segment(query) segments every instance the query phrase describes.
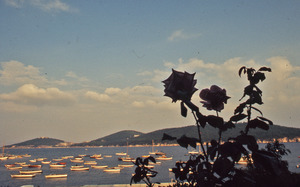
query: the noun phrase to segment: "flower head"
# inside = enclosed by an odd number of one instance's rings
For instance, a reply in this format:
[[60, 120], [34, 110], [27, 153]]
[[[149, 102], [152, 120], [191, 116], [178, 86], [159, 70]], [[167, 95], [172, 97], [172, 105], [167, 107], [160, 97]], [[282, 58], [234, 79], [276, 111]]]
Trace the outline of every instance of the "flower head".
[[203, 103], [203, 107], [205, 107], [209, 110], [215, 110], [219, 112], [224, 109], [224, 103], [227, 104], [227, 100], [231, 97], [228, 97], [226, 94], [226, 90], [219, 87], [215, 85], [212, 85], [209, 90], [208, 88], [201, 90], [200, 95], [199, 93], [200, 98], [204, 100], [199, 102]]
[[162, 81], [164, 84], [165, 90], [164, 88], [165, 96], [171, 97], [173, 102], [175, 102], [178, 100], [186, 101], [187, 100], [189, 101], [194, 93], [194, 92], [198, 90], [198, 89], [194, 87], [196, 84], [197, 80], [194, 79], [195, 74], [196, 73], [192, 74], [185, 72], [180, 72], [173, 69], [172, 68], [172, 73], [166, 80]]

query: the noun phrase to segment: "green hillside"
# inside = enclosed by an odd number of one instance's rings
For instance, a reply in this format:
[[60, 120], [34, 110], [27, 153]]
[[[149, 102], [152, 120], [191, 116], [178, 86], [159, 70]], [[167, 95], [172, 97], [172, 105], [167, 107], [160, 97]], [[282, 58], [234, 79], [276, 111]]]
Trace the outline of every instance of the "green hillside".
[[47, 146], [56, 146], [57, 144], [64, 143], [64, 141], [62, 140], [56, 139], [45, 137], [39, 137], [41, 138], [37, 138], [30, 140], [15, 144], [7, 146], [6, 147], [14, 147], [25, 146], [30, 147]]
[[104, 146], [117, 145], [122, 146], [127, 145], [127, 142], [128, 140], [131, 145], [131, 143], [129, 140], [131, 140], [138, 136], [143, 135], [143, 133], [136, 131], [129, 130], [125, 130], [101, 138], [88, 142], [74, 144], [71, 146]]
[[[78, 144], [73, 145], [80, 146], [101, 146], [118, 145], [122, 146], [126, 145], [127, 141], [131, 145], [152, 145], [152, 140], [156, 143], [176, 143], [176, 141], [171, 142], [167, 141], [162, 142], [163, 133], [165, 133], [178, 138], [184, 135], [189, 137], [193, 137], [198, 138], [197, 130], [197, 126], [184, 126], [186, 127], [172, 128], [162, 129], [147, 133], [143, 133], [135, 131], [122, 131], [90, 142]], [[287, 138], [292, 139], [300, 136], [300, 128], [295, 128], [287, 127], [276, 125], [272, 125], [268, 131], [260, 129], [251, 129], [249, 133], [250, 135], [254, 135], [257, 139], [264, 140], [269, 140], [287, 137]], [[204, 128], [205, 129], [201, 128], [202, 136], [203, 141], [209, 141], [214, 138], [217, 139], [218, 137], [218, 130], [208, 125]], [[236, 124], [236, 128], [230, 129], [222, 134], [222, 139], [226, 140], [230, 137], [235, 137], [240, 134], [240, 131], [244, 130], [246, 124]], [[133, 136], [137, 134], [139, 136]]]

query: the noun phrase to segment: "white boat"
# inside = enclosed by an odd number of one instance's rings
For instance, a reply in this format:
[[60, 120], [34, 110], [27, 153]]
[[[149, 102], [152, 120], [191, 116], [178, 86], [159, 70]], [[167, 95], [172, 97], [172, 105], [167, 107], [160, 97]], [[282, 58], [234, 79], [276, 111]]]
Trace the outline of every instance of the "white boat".
[[50, 164], [52, 162], [50, 161], [43, 161], [40, 163], [45, 164]]
[[121, 168], [119, 167], [110, 167], [112, 168], [107, 168], [102, 171], [106, 172], [120, 172], [121, 170]]
[[92, 166], [91, 167], [91, 168], [98, 169], [103, 169], [109, 167], [106, 165], [94, 165]]
[[80, 159], [71, 159], [70, 161], [74, 163], [81, 163], [85, 161], [81, 159]]
[[123, 152], [122, 152], [120, 153], [115, 153], [116, 155], [121, 156], [126, 156], [128, 154]]
[[113, 156], [111, 155], [105, 155], [102, 157], [110, 158]]
[[38, 160], [35, 159], [31, 159], [33, 160], [29, 160], [29, 162], [34, 163]]
[[51, 159], [54, 161], [62, 161], [64, 159], [60, 158], [55, 158], [57, 159]]
[[157, 157], [156, 160], [172, 160], [174, 158], [172, 157], [166, 157], [164, 154], [163, 156]]
[[8, 170], [18, 170], [23, 168], [20, 166], [16, 166], [14, 167], [7, 167]]
[[85, 166], [81, 165], [77, 165], [75, 166], [71, 166], [71, 168], [83, 168]]
[[31, 174], [38, 173], [42, 173], [42, 170], [22, 170], [18, 172], [21, 174]]
[[86, 171], [90, 169], [89, 167], [85, 167], [75, 168], [73, 167], [69, 169], [72, 171]]
[[12, 173], [11, 178], [31, 178], [35, 176], [35, 174], [13, 174]]
[[49, 166], [52, 168], [61, 168], [66, 167], [66, 165], [62, 164], [50, 164]]
[[46, 180], [47, 179], [54, 178], [66, 178], [67, 176], [67, 174], [48, 174], [50, 175], [45, 175]]
[[9, 158], [5, 156], [1, 156], [0, 159], [1, 160], [7, 160]]
[[148, 153], [154, 155], [155, 155], [157, 151], [158, 150], [154, 151], [154, 141], [152, 139], [152, 151]]
[[84, 162], [84, 165], [97, 165], [97, 162], [95, 161], [88, 161]]

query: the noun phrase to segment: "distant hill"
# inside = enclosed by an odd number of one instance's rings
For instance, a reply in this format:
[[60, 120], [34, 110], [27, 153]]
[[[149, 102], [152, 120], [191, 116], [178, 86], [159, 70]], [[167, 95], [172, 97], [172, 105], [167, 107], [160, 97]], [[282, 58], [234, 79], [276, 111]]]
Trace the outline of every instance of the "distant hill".
[[135, 138], [136, 137], [143, 135], [143, 133], [141, 132], [130, 130], [125, 130], [101, 138], [88, 142], [74, 144], [71, 146], [107, 146], [116, 145], [123, 146], [127, 145], [127, 141], [128, 141]]
[[5, 146], [6, 148], [17, 147], [23, 147], [21, 146], [28, 147], [33, 147], [50, 146], [56, 146], [65, 143], [63, 140], [56, 139], [52, 138], [44, 137], [39, 137], [41, 138], [37, 138], [30, 140], [19, 143], [6, 146]]
[[[189, 137], [193, 137], [198, 138], [197, 130], [197, 126], [186, 126], [184, 127], [174, 128], [170, 128], [158, 130], [148, 133], [143, 133], [135, 131], [121, 131], [99, 139], [88, 142], [77, 144], [72, 145], [79, 146], [104, 146], [117, 145], [122, 146], [126, 145], [127, 141], [131, 145], [152, 145], [152, 140], [156, 143], [176, 143], [176, 141], [171, 142], [167, 141], [162, 142], [163, 133], [166, 133], [170, 135], [178, 138], [184, 135]], [[249, 134], [254, 135], [257, 139], [264, 140], [269, 140], [287, 137], [287, 138], [291, 139], [295, 138], [300, 137], [300, 128], [285, 127], [277, 125], [272, 125], [268, 131], [260, 129], [250, 129]], [[217, 139], [218, 137], [218, 130], [208, 125], [204, 128], [205, 129], [201, 128], [202, 136], [203, 141], [209, 141], [214, 138]], [[235, 137], [241, 133], [239, 132], [245, 129], [245, 124], [236, 124], [236, 128], [230, 129], [222, 134], [222, 139], [226, 140], [230, 137]]]
[[[126, 146], [127, 141], [129, 145], [152, 145], [152, 140], [156, 143], [176, 143], [176, 141], [162, 141], [163, 134], [165, 133], [175, 137], [179, 138], [183, 135], [190, 137], [198, 138], [197, 130], [197, 126], [184, 126], [186, 127], [173, 128], [169, 128], [158, 130], [152, 132], [146, 133], [130, 130], [126, 130], [122, 131], [94, 140], [86, 142], [73, 144], [65, 142], [62, 140], [50, 138], [42, 137], [7, 146], [7, 148], [14, 147], [43, 147], [50, 146], [54, 147], [61, 146], [65, 147], [70, 146]], [[272, 125], [268, 131], [260, 129], [250, 129], [249, 134], [254, 135], [257, 139], [262, 140], [270, 140], [274, 139], [285, 138], [292, 139], [300, 137], [300, 128], [285, 127], [277, 125]], [[218, 138], [218, 130], [208, 125], [204, 128], [205, 129], [201, 128], [202, 140], [207, 141]], [[222, 134], [222, 140], [226, 140], [230, 137], [235, 137], [241, 133], [239, 132], [245, 129], [245, 124], [236, 124], [236, 127], [228, 130]]]

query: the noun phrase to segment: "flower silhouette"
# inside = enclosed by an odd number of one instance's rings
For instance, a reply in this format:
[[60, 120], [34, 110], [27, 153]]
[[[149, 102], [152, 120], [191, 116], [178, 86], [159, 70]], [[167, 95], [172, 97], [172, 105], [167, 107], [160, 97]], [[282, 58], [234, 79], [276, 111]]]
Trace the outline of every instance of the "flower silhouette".
[[228, 99], [231, 98], [226, 95], [226, 90], [219, 87], [215, 85], [212, 85], [209, 90], [208, 88], [201, 90], [200, 95], [199, 93], [200, 98], [204, 100], [205, 101], [200, 101], [203, 105], [203, 107], [205, 107], [209, 110], [215, 110], [219, 112], [224, 109], [224, 103], [226, 104]]
[[196, 84], [197, 80], [194, 79], [195, 74], [196, 73], [192, 74], [185, 72], [180, 72], [173, 69], [172, 68], [172, 73], [166, 80], [162, 81], [164, 84], [165, 90], [164, 88], [165, 95], [163, 96], [167, 96], [171, 98], [172, 98], [172, 102], [176, 102], [177, 100], [188, 101], [190, 100], [195, 91], [199, 90], [193, 86], [197, 85]]

